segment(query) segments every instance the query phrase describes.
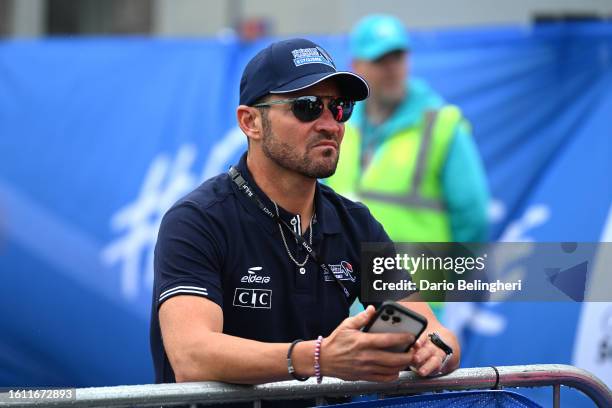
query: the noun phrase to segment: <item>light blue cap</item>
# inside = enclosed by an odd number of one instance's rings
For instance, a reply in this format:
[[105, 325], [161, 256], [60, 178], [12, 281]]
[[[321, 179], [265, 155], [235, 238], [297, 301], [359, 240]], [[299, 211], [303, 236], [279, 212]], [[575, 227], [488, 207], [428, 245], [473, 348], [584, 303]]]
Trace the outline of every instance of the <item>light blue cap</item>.
[[365, 60], [375, 60], [387, 53], [397, 50], [408, 50], [410, 47], [410, 38], [404, 26], [400, 20], [394, 16], [381, 14], [376, 14], [367, 16], [360, 20], [353, 29], [350, 35], [350, 49], [353, 58]]

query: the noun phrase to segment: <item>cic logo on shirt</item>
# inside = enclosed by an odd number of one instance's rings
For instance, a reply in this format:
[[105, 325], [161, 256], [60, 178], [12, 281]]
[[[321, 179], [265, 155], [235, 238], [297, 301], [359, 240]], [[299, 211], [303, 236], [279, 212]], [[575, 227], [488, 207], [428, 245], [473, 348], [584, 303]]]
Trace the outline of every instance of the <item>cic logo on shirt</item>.
[[233, 305], [239, 307], [244, 307], [260, 309], [271, 309], [271, 304], [272, 290], [266, 289], [259, 289], [237, 288], [236, 287], [233, 301]]

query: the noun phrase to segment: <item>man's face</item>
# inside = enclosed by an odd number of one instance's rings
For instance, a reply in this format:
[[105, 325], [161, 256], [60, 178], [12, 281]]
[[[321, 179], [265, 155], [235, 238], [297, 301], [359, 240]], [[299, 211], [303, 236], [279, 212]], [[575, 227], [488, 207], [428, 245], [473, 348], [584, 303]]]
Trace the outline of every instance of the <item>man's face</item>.
[[325, 107], [321, 116], [311, 122], [300, 122], [291, 111], [291, 104], [279, 104], [264, 109], [262, 122], [263, 128], [262, 150], [265, 155], [279, 166], [310, 178], [325, 178], [330, 176], [335, 172], [339, 155], [339, 149], [344, 133], [344, 124], [336, 121], [331, 112], [327, 107], [330, 100], [329, 96], [334, 97], [340, 96], [337, 86], [332, 81], [323, 82], [295, 93], [272, 95], [267, 101], [290, 99], [301, 96], [320, 96], [324, 98]]
[[354, 61], [353, 66], [356, 73], [364, 77], [369, 82], [372, 98], [384, 104], [397, 104], [404, 98], [405, 90], [405, 82], [408, 75], [407, 56], [407, 51], [395, 51], [384, 55], [380, 58], [373, 61], [359, 60]]

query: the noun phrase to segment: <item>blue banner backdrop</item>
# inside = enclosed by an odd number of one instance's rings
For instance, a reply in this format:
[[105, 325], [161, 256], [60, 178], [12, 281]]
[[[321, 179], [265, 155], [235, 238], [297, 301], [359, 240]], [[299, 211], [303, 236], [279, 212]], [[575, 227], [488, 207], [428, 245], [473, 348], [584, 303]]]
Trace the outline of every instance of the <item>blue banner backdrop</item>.
[[[151, 259], [160, 217], [173, 202], [208, 177], [225, 170], [246, 147], [246, 139], [235, 126], [239, 78], [246, 61], [272, 39], [248, 43], [219, 39], [90, 38], [0, 42], [0, 271], [3, 283], [0, 294], [0, 386], [88, 386], [146, 383], [153, 381], [148, 342], [148, 321], [152, 280]], [[475, 137], [484, 160], [494, 200], [491, 206], [492, 238], [507, 241], [612, 241], [612, 148], [610, 124], [612, 116], [612, 24], [592, 24], [450, 30], [413, 33], [412, 73], [429, 81], [448, 101], [460, 105], [473, 124]], [[466, 304], [448, 306], [447, 322], [461, 333], [464, 343], [463, 366], [485, 366], [506, 364], [579, 362], [612, 384], [612, 334], [612, 306], [607, 303], [591, 309], [579, 304], [497, 304], [481, 305]], [[341, 67], [349, 67], [346, 37], [313, 37], [331, 53]]]

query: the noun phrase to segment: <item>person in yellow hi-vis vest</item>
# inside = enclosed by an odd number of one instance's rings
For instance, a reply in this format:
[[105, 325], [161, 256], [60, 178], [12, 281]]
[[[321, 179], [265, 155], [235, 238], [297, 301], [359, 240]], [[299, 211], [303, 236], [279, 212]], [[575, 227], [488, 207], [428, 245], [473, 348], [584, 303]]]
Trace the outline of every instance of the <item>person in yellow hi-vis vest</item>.
[[368, 81], [372, 94], [366, 102], [358, 103], [347, 126], [336, 173], [325, 182], [338, 193], [364, 202], [395, 242], [484, 242], [487, 238], [487, 219], [488, 191], [485, 173], [467, 121], [457, 107], [445, 104], [444, 100], [422, 80], [409, 77], [410, 39], [403, 24], [395, 17], [387, 15], [370, 15], [358, 22], [350, 34], [350, 47], [353, 70]]

